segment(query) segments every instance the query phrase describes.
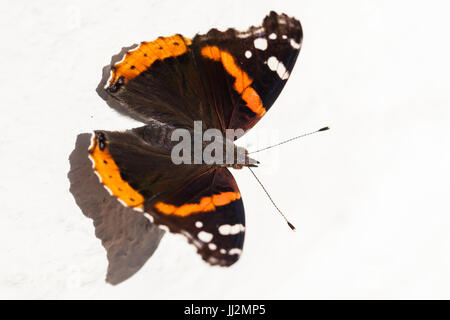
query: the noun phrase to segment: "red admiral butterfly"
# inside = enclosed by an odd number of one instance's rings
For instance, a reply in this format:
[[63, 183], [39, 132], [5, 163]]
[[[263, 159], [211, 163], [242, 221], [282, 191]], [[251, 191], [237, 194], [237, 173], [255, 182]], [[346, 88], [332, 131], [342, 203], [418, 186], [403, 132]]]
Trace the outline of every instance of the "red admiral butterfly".
[[254, 162], [246, 155], [246, 161], [242, 166], [235, 163], [225, 165], [197, 164], [174, 164], [171, 159], [171, 151], [174, 145], [171, 135], [175, 129], [182, 128], [194, 131], [194, 121], [201, 120], [205, 129], [218, 128], [224, 135], [227, 129], [241, 129], [245, 132], [252, 128], [270, 108], [284, 87], [298, 56], [302, 39], [302, 29], [299, 21], [284, 14], [270, 13], [259, 27], [252, 27], [244, 32], [229, 29], [223, 32], [213, 29], [204, 35], [196, 35], [192, 40], [178, 34], [168, 37], [161, 37], [151, 42], [143, 42], [137, 47], [125, 53], [122, 60], [110, 66], [110, 77], [104, 89], [107, 102], [117, 110], [147, 125], [123, 132], [95, 131], [89, 151], [89, 156], [93, 163], [93, 169], [106, 189], [124, 205], [133, 208], [156, 224], [172, 232], [184, 235], [197, 249], [202, 258], [210, 264], [228, 266], [236, 262], [241, 254], [244, 240], [245, 222], [243, 202], [237, 184], [227, 167], [255, 166]]

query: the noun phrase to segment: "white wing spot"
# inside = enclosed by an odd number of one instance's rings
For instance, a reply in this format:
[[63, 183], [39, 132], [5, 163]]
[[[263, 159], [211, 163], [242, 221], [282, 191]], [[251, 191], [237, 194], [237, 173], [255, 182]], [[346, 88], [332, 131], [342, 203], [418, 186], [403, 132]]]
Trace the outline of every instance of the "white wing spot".
[[267, 61], [267, 65], [269, 66], [270, 70], [275, 71], [277, 70], [278, 64], [279, 62], [277, 58], [273, 56], [271, 56]]
[[209, 263], [213, 265], [217, 264], [219, 260], [217, 258], [213, 257], [209, 257], [208, 260]]
[[260, 36], [264, 34], [265, 32], [264, 27], [260, 27], [256, 29], [255, 29], [252, 31], [240, 32], [236, 33], [236, 36], [239, 38], [247, 38], [253, 35], [254, 36]]
[[293, 39], [290, 40], [290, 45], [295, 49], [300, 49], [300, 45], [301, 47], [300, 43], [295, 42], [295, 40]]
[[247, 38], [252, 34], [249, 32], [245, 32], [243, 33], [237, 33], [237, 37], [240, 38], [245, 39], [243, 38]]
[[127, 53], [132, 53], [130, 52], [137, 51], [139, 49], [142, 44], [142, 42], [138, 45], [136, 45], [138, 46], [128, 51]]
[[[102, 179], [100, 175], [97, 171], [94, 171], [94, 173], [98, 178], [100, 183], [102, 183]], [[110, 191], [108, 188], [109, 192], [110, 192]]]
[[219, 233], [223, 235], [228, 235], [230, 234], [231, 226], [232, 225], [224, 224], [226, 225], [221, 225], [218, 229]]
[[231, 226], [231, 229], [230, 234], [237, 234], [241, 232], [245, 231], [245, 227], [241, 224], [236, 224], [233, 226]]
[[241, 254], [242, 250], [238, 248], [232, 248], [234, 249], [230, 249], [228, 253], [230, 255], [239, 254], [237, 255]]
[[203, 227], [203, 223], [200, 221], [196, 221], [195, 224], [196, 227], [199, 228]]
[[197, 236], [198, 236], [198, 238], [202, 241], [207, 243], [211, 241], [213, 237], [213, 234], [203, 231], [200, 231]]
[[222, 254], [226, 254], [226, 250], [222, 248], [221, 250], [220, 248], [220, 253]]
[[154, 218], [149, 214], [148, 213], [144, 213], [144, 215], [149, 221], [153, 223], [154, 222]]
[[128, 206], [122, 199], [118, 198], [117, 199], [124, 207], [128, 207]]
[[104, 89], [107, 89], [109, 87], [111, 79], [112, 79], [113, 73], [114, 72], [110, 71], [110, 74], [108, 79], [105, 84]]
[[93, 158], [92, 158], [90, 154], [88, 157], [90, 160], [92, 164], [92, 168], [95, 169], [95, 162]]
[[282, 35], [282, 39], [287, 39], [288, 38], [287, 35]]
[[267, 64], [272, 71], [276, 71], [279, 77], [283, 80], [285, 80], [289, 78], [289, 73], [286, 69], [283, 63], [276, 58], [275, 56], [271, 56], [267, 61]]
[[252, 54], [250, 50], [247, 50], [245, 53], [245, 57], [248, 59], [252, 57]]
[[[111, 190], [105, 185], [103, 185], [103, 186], [112, 197], [113, 195], [113, 194]], [[118, 197], [117, 199], [120, 201], [120, 200]]]
[[234, 235], [239, 233], [245, 231], [245, 227], [241, 224], [230, 225], [228, 224], [224, 224], [219, 227], [218, 230], [221, 235]]
[[271, 33], [269, 36], [269, 39], [273, 40], [277, 39], [277, 35], [275, 33]]
[[254, 40], [254, 44], [255, 48], [262, 50], [266, 50], [268, 45], [267, 42], [267, 40], [263, 38], [258, 38]]
[[96, 135], [95, 132], [92, 132], [91, 136], [90, 143], [88, 150], [92, 149], [92, 148], [94, 144]]
[[213, 251], [217, 249], [217, 246], [213, 243], [209, 243], [208, 245], [209, 249]]
[[159, 229], [163, 230], [164, 231], [169, 232], [169, 228], [165, 225], [158, 225]]
[[121, 59], [122, 60], [120, 60], [115, 63], [114, 62], [114, 66], [115, 66], [121, 63], [125, 60], [126, 57], [128, 52], [125, 52]]

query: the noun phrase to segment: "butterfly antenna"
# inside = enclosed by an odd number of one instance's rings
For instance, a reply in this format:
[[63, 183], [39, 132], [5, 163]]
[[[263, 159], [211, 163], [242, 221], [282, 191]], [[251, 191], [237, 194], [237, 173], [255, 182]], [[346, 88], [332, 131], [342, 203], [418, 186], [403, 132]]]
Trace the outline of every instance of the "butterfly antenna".
[[314, 134], [318, 132], [329, 130], [330, 128], [327, 126], [315, 131], [300, 135], [287, 140], [281, 142], [277, 144], [270, 146], [254, 151], [247, 153], [250, 154], [259, 152], [278, 146], [294, 140], [310, 135]]
[[274, 206], [284, 219], [290, 228], [294, 231], [296, 231], [296, 229], [293, 224], [289, 222], [285, 216], [278, 207], [273, 200], [264, 186], [257, 176], [255, 174], [253, 170], [249, 167], [248, 168], [251, 172], [262, 188]]

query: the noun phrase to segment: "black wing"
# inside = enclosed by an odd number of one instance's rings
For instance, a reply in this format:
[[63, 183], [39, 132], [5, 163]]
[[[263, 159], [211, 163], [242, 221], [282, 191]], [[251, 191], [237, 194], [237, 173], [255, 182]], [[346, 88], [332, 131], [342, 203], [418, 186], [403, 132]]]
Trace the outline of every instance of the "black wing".
[[182, 234], [196, 247], [202, 258], [211, 264], [230, 265], [238, 260], [243, 247], [245, 223], [243, 203], [236, 183], [230, 172], [225, 168], [202, 165], [174, 165], [170, 157], [170, 146], [160, 138], [169, 134], [165, 126], [147, 126], [123, 132], [96, 131], [89, 151], [94, 170], [106, 189], [124, 205], [135, 209], [138, 214], [143, 214], [153, 222], [174, 233]]
[[272, 105], [284, 86], [291, 72], [299, 52], [302, 36], [300, 21], [282, 14], [271, 12], [259, 27], [252, 27], [243, 33], [231, 28], [224, 32], [213, 29], [204, 35], [197, 35], [192, 41], [180, 35], [158, 39], [151, 42], [143, 42], [136, 48], [126, 53], [121, 62], [112, 64], [110, 78], [106, 85], [106, 93], [104, 97], [117, 109], [145, 123], [161, 122], [178, 127], [192, 128], [195, 120], [203, 121], [205, 128], [218, 128], [224, 132], [227, 128], [247, 130], [254, 126]]
[[[301, 45], [303, 35], [301, 25], [299, 21], [284, 14], [278, 14], [272, 11], [264, 20], [261, 26], [249, 28], [246, 32], [241, 32], [231, 28], [224, 32], [213, 29], [204, 35], [198, 35], [193, 39], [192, 48], [198, 59], [206, 83], [215, 83], [218, 79], [227, 81], [227, 92], [229, 100], [218, 107], [225, 128], [250, 130], [271, 107], [286, 83], [295, 64]], [[213, 101], [220, 101], [225, 90], [219, 90], [213, 93], [218, 97]]]

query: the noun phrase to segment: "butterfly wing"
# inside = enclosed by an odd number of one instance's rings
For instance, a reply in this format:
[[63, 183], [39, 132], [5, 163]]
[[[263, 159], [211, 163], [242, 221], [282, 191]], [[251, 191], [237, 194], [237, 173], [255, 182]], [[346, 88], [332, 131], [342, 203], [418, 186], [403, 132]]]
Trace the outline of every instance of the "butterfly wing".
[[270, 108], [286, 83], [298, 55], [302, 38], [302, 30], [298, 20], [271, 12], [259, 27], [252, 27], [243, 33], [232, 29], [223, 32], [213, 29], [204, 35], [197, 35], [192, 41], [180, 35], [158, 39], [151, 42], [143, 42], [136, 48], [125, 52], [122, 61], [112, 64], [109, 79], [105, 86], [106, 100], [118, 110], [150, 125], [125, 132], [97, 131], [89, 152], [96, 173], [109, 192], [125, 205], [133, 208], [158, 224], [166, 226], [170, 231], [186, 236], [206, 261], [212, 264], [231, 265], [238, 259], [243, 245], [245, 224], [243, 203], [237, 186], [230, 172], [225, 168], [202, 165], [174, 165], [170, 157], [170, 130], [181, 127], [192, 129], [194, 120], [202, 120], [205, 128], [250, 130]]
[[253, 127], [270, 108], [282, 90], [292, 70], [298, 55], [302, 38], [302, 29], [299, 21], [282, 14], [271, 12], [259, 27], [252, 27], [243, 33], [231, 28], [224, 32], [213, 29], [204, 35], [197, 35], [192, 41], [180, 35], [165, 38], [161, 37], [151, 42], [142, 42], [138, 47], [128, 51], [124, 55], [122, 61], [112, 64], [109, 80], [106, 84], [106, 99], [118, 109], [145, 123], [160, 122], [178, 127], [192, 128], [194, 119], [203, 121], [205, 128], [230, 129], [242, 129], [246, 131]]
[[107, 253], [108, 267], [106, 281], [112, 284], [117, 284], [127, 279], [136, 273], [154, 253], [158, 246], [164, 232], [142, 215], [137, 214], [130, 208], [122, 206], [114, 197], [110, 197], [106, 190], [102, 187], [92, 169], [91, 163], [86, 155], [89, 147], [90, 134], [80, 134], [77, 138], [75, 148], [69, 157], [70, 169], [68, 176], [70, 183], [70, 191], [74, 197], [76, 202], [86, 217], [92, 219], [95, 230], [95, 234], [101, 241]]
[[203, 120], [205, 127], [218, 128], [219, 119], [216, 112], [207, 102], [200, 78], [202, 74], [198, 73], [191, 48], [191, 40], [180, 35], [176, 35], [169, 37], [161, 37], [151, 42], [143, 42], [137, 47], [124, 53], [122, 60], [111, 65], [109, 79], [106, 83], [104, 91], [98, 93], [115, 109], [144, 123], [163, 123], [177, 127], [192, 128], [194, 120]]
[[245, 225], [244, 210], [239, 190], [231, 173], [225, 168], [202, 165], [174, 165], [170, 157], [170, 142], [160, 138], [167, 136], [171, 131], [164, 126], [148, 126], [122, 132], [96, 131], [89, 152], [94, 171], [110, 194], [115, 197], [125, 206], [134, 208], [138, 214], [143, 214], [153, 222], [174, 233], [182, 234], [196, 247], [202, 258], [211, 264], [228, 266], [238, 260], [243, 246]]
[[[221, 87], [229, 90], [221, 90], [228, 94], [228, 100], [218, 106], [224, 128], [236, 129], [240, 128], [246, 131], [253, 127], [271, 107], [286, 83], [295, 64], [301, 45], [303, 35], [301, 25], [299, 21], [284, 14], [278, 14], [272, 11], [263, 21], [261, 26], [249, 28], [246, 32], [241, 32], [231, 28], [224, 32], [213, 29], [204, 35], [197, 35], [192, 42], [192, 49], [198, 60], [205, 78], [205, 86], [212, 85], [211, 91], [220, 88], [214, 85], [218, 80], [226, 79], [227, 85]], [[220, 92], [215, 94], [219, 96]]]
[[181, 184], [178, 190], [166, 196], [162, 197], [146, 207], [146, 211], [150, 212], [154, 218], [155, 223], [166, 226], [172, 232], [184, 234], [195, 247], [204, 260], [213, 265], [229, 266], [238, 260], [242, 251], [244, 239], [245, 224], [244, 207], [238, 187], [230, 171], [225, 168], [215, 168], [198, 176], [191, 180]]

